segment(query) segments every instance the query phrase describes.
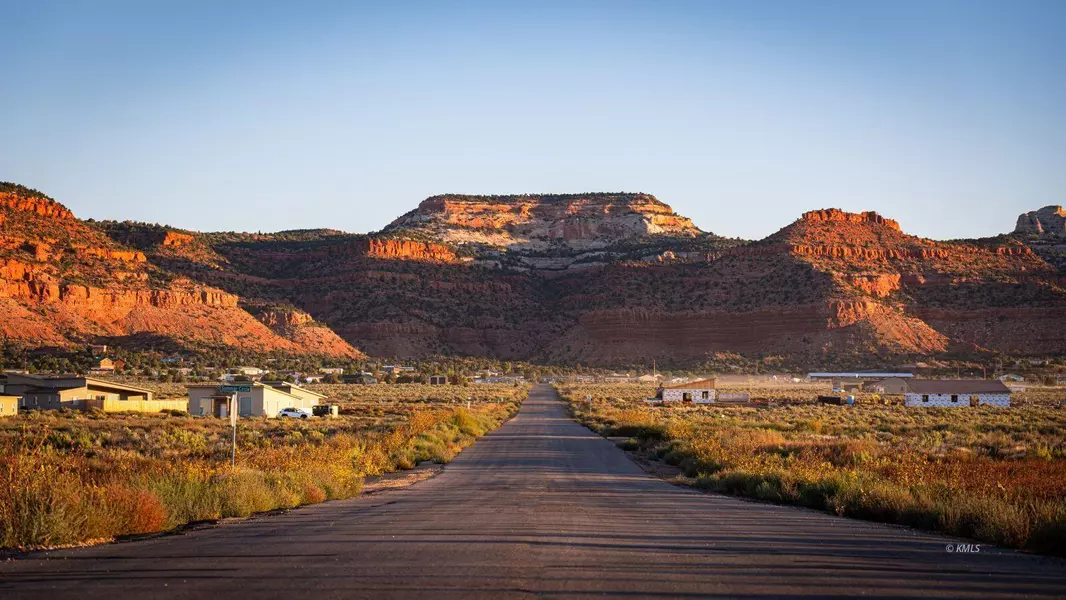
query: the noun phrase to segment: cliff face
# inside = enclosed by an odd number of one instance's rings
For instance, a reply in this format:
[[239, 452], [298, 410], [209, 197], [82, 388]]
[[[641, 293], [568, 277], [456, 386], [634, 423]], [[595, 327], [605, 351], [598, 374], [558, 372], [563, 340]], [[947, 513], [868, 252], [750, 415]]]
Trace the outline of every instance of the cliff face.
[[857, 361], [948, 352], [1063, 353], [1066, 349], [1066, 275], [1051, 264], [1030, 235], [961, 242], [937, 242], [905, 234], [897, 222], [872, 212], [850, 213], [836, 209], [814, 210], [757, 243], [728, 243], [701, 232], [654, 197], [640, 194], [585, 194], [550, 196], [434, 196], [392, 224], [385, 233], [363, 236], [320, 230], [254, 234], [201, 234], [142, 224], [80, 222], [51, 199], [22, 197], [3, 201], [0, 243], [0, 335], [46, 344], [159, 336], [190, 346], [210, 345], [360, 357], [357, 347], [372, 355], [415, 358], [446, 354], [607, 365], [659, 360], [660, 364], [697, 362], [718, 352], [788, 355], [819, 363], [850, 357]]
[[1062, 274], [1066, 274], [1066, 209], [1060, 206], [1047, 206], [1041, 209], [1025, 213], [1019, 216], [1016, 226], [1012, 236], [1041, 257], [1058, 268]]
[[[902, 314], [923, 326], [896, 337], [913, 339], [915, 348], [926, 352], [932, 349], [968, 351], [979, 349], [1016, 352], [1024, 348], [1037, 353], [1054, 353], [1066, 348], [1066, 333], [1032, 336], [1030, 330], [1052, 325], [1050, 314], [1066, 308], [1066, 295], [1055, 269], [1026, 246], [1003, 239], [969, 243], [942, 243], [903, 234], [897, 223], [870, 213], [828, 220], [809, 217], [809, 212], [802, 220], [774, 235], [792, 244], [789, 251], [818, 270], [831, 275], [837, 283], [836, 297], [870, 297], [887, 311], [894, 307]], [[1007, 325], [1008, 319], [1017, 323], [1015, 327]]]
[[[165, 339], [186, 347], [227, 346], [263, 351], [281, 350], [297, 353], [316, 353], [355, 356], [358, 352], [327, 329], [312, 323], [277, 332], [241, 308], [239, 296], [168, 271], [151, 261], [147, 252], [129, 247], [108, 235], [106, 229], [77, 220], [66, 207], [31, 190], [3, 183], [0, 187], [0, 214], [4, 228], [0, 233], [0, 336], [25, 343], [63, 346], [97, 340], [136, 346], [141, 339]], [[165, 232], [140, 239], [146, 249], [184, 247], [194, 242], [192, 235]]]
[[593, 248], [660, 235], [695, 237], [701, 233], [690, 220], [677, 214], [667, 205], [648, 194], [615, 194], [588, 194], [489, 196], [443, 195], [426, 199], [415, 209], [390, 224], [385, 230], [427, 233], [441, 240], [459, 244], [480, 244], [511, 249], [541, 249], [553, 246], [581, 249]]
[[73, 214], [65, 207], [51, 199], [41, 196], [25, 195], [15, 192], [8, 192], [0, 191], [0, 208], [32, 213], [39, 216], [59, 220], [73, 220]]
[[562, 308], [578, 320], [551, 354], [561, 360], [615, 363], [656, 358], [690, 363], [715, 352], [775, 353], [809, 357], [812, 362], [847, 357], [863, 359], [956, 351], [973, 353], [982, 351], [1057, 353], [1066, 349], [1066, 330], [1053, 324], [1066, 308], [1065, 279], [1027, 247], [1003, 239], [969, 243], [940, 243], [904, 234], [896, 222], [873, 213], [853, 213], [830, 209], [805, 213], [799, 220], [760, 242], [713, 254], [707, 262], [637, 266], [618, 265], [560, 280]]
[[445, 263], [455, 263], [460, 262], [455, 252], [449, 246], [401, 239], [382, 239], [368, 238], [355, 244], [355, 248], [367, 256], [372, 258], [423, 261]]
[[804, 213], [801, 217], [802, 221], [810, 223], [838, 223], [851, 224], [863, 226], [868, 225], [880, 226], [900, 232], [900, 226], [895, 220], [886, 219], [875, 212], [870, 211], [861, 213], [850, 213], [837, 209], [823, 209]]
[[1066, 238], [1066, 210], [1061, 206], [1047, 206], [1041, 209], [1025, 213], [1019, 216], [1015, 230], [1015, 234], [1034, 235], [1041, 237], [1060, 238]]

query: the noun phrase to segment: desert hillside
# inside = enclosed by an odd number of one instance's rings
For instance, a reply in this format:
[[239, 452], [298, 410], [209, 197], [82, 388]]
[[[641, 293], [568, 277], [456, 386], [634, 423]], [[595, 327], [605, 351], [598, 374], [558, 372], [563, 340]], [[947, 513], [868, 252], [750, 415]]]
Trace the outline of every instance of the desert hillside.
[[[650, 194], [601, 194], [431, 197], [378, 233], [361, 235], [326, 229], [279, 232], [273, 234], [201, 233], [142, 223], [80, 221], [64, 206], [36, 191], [7, 183], [0, 193], [4, 234], [0, 238], [0, 300], [5, 306], [0, 329], [7, 338], [37, 345], [61, 345], [96, 340], [133, 344], [164, 341], [184, 347], [223, 346], [321, 355], [411, 357], [458, 355], [605, 365], [631, 364], [655, 359], [668, 363], [694, 363], [721, 352], [788, 355], [812, 360], [949, 354], [1052, 354], [1066, 351], [1064, 274], [1048, 258], [1048, 229], [1057, 227], [1045, 209], [1018, 220], [1022, 231], [992, 239], [938, 242], [905, 234], [897, 222], [872, 212], [849, 213], [834, 209], [811, 211], [762, 241], [746, 242], [705, 233]], [[1043, 231], [1021, 228], [1036, 219]]]
[[60, 347], [89, 342], [137, 346], [172, 346], [190, 349], [227, 346], [251, 350], [355, 356], [359, 353], [327, 328], [315, 323], [307, 314], [293, 310], [293, 316], [279, 319], [277, 312], [256, 310], [262, 319], [245, 310], [245, 299], [177, 271], [164, 268], [152, 260], [156, 257], [171, 256], [196, 243], [194, 236], [178, 233], [164, 233], [139, 239], [139, 248], [115, 240], [105, 228], [76, 219], [69, 209], [38, 191], [6, 183], [0, 190], [0, 302], [3, 306], [0, 331], [5, 340]]

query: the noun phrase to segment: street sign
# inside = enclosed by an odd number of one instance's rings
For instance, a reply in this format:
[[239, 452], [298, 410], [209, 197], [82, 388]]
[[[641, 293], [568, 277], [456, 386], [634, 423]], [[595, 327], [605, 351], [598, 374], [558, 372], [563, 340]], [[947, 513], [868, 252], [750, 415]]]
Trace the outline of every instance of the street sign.
[[221, 393], [247, 393], [251, 391], [251, 385], [221, 385], [219, 389]]

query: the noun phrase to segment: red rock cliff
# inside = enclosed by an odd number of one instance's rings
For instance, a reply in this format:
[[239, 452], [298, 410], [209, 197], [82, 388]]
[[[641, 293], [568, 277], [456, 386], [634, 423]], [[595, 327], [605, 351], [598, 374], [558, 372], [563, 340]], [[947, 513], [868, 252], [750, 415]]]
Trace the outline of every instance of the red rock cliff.
[[370, 258], [389, 259], [397, 259], [446, 263], [454, 263], [459, 262], [458, 256], [448, 246], [410, 240], [369, 238], [356, 242], [356, 248]]
[[73, 220], [74, 216], [72, 212], [60, 203], [44, 197], [23, 195], [18, 193], [0, 192], [0, 208], [5, 208], [30, 212], [43, 217], [62, 220]]
[[802, 220], [813, 223], [836, 222], [858, 224], [874, 224], [883, 225], [900, 232], [900, 226], [896, 221], [882, 217], [878, 213], [871, 211], [860, 213], [849, 213], [839, 209], [831, 208], [805, 212], [802, 216]]

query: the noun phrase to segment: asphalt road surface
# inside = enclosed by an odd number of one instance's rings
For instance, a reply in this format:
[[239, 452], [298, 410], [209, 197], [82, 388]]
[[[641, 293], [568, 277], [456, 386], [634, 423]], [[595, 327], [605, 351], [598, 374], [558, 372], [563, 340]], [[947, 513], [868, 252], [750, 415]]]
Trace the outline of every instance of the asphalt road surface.
[[894, 527], [839, 518], [807, 510], [761, 504], [683, 489], [648, 476], [612, 444], [569, 419], [551, 388], [538, 385], [517, 417], [461, 454], [442, 474], [409, 488], [298, 509], [289, 513], [142, 541], [51, 552], [0, 564], [0, 598], [306, 598], [422, 598], [567, 596], [773, 598], [900, 597], [1066, 597], [1066, 562], [982, 546], [978, 553], [946, 552], [946, 546], [961, 541]]

